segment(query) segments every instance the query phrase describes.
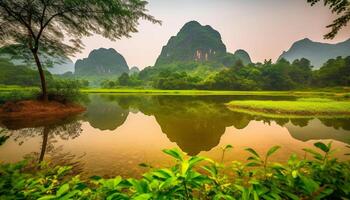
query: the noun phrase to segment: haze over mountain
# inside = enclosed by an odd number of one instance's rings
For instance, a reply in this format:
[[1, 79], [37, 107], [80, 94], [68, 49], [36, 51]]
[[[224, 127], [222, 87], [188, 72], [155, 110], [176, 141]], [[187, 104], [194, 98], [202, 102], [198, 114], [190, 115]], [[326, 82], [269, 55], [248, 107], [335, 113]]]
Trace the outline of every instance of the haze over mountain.
[[53, 74], [63, 74], [69, 72], [75, 73], [74, 72], [74, 64], [72, 60], [68, 58], [64, 58], [66, 59], [63, 59], [58, 63], [53, 64], [53, 66], [49, 68], [47, 68], [48, 71]]
[[[42, 55], [40, 56], [39, 56], [42, 62], [42, 63], [46, 70], [53, 74], [63, 74], [67, 72], [74, 72], [74, 64], [72, 60], [70, 58], [66, 57], [55, 57], [47, 55]], [[33, 69], [37, 70], [36, 69], [35, 65], [33, 62], [35, 61], [31, 61], [28, 65], [28, 61], [25, 60], [28, 59], [32, 59], [31, 57], [27, 58], [28, 57], [24, 58], [22, 57], [17, 55], [13, 55], [13, 53], [9, 53], [9, 51], [5, 48], [7, 47], [12, 48], [8, 46], [0, 48], [0, 58], [4, 58], [9, 60], [12, 63], [17, 66], [33, 66]]]
[[134, 66], [130, 68], [129, 73], [130, 74], [136, 74], [140, 72], [140, 69], [136, 66]]
[[239, 59], [241, 59], [246, 64], [251, 62], [249, 55], [243, 50], [238, 50], [235, 54], [227, 53], [226, 46], [222, 41], [220, 33], [208, 25], [202, 26], [199, 22], [195, 21], [190, 21], [183, 26], [176, 36], [172, 36], [169, 40], [167, 44], [163, 47], [160, 55], [157, 59], [155, 66], [162, 66], [176, 62], [205, 62], [212, 61], [220, 63], [226, 65], [231, 65]]
[[127, 73], [129, 72], [129, 68], [126, 61], [122, 55], [112, 48], [109, 49], [102, 48], [91, 51], [88, 57], [81, 60], [77, 60], [75, 64], [75, 75], [80, 76], [94, 76], [113, 75], [118, 76], [125, 72]]
[[314, 42], [307, 38], [305, 38], [294, 43], [288, 51], [283, 52], [279, 59], [284, 58], [291, 62], [296, 59], [305, 58], [311, 61], [311, 63], [314, 67], [314, 69], [318, 69], [328, 60], [340, 56], [345, 57], [350, 55], [350, 39], [346, 40], [346, 41], [335, 44], [322, 43], [318, 42]]

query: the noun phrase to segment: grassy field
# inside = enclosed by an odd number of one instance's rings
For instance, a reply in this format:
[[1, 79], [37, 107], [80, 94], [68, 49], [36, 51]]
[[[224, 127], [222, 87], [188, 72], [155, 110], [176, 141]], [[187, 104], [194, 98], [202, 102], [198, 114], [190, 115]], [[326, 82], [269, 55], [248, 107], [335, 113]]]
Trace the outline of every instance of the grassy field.
[[293, 117], [301, 116], [305, 117], [306, 116], [350, 116], [350, 101], [338, 101], [330, 99], [324, 98], [301, 98], [296, 101], [280, 101], [252, 100], [232, 101], [227, 104], [230, 109], [235, 111], [248, 113], [253, 114], [258, 114], [269, 117], [288, 116], [295, 116]]
[[[149, 89], [144, 89], [122, 88], [114, 89], [92, 88], [88, 88], [84, 89], [81, 89], [81, 92], [86, 93], [104, 93], [137, 94], [144, 94], [167, 95], [245, 95], [268, 96], [285, 96], [308, 97], [345, 97], [350, 98], [350, 94], [347, 89], [339, 90], [341, 89], [331, 90], [332, 89], [324, 90], [286, 91], [224, 91], [202, 90], [171, 90]], [[7, 85], [0, 85], [0, 92], [23, 91], [34, 90], [39, 90], [39, 88], [37, 87], [10, 86]]]
[[108, 89], [92, 88], [90, 89], [82, 89], [81, 91], [84, 93], [114, 93], [137, 94], [154, 94], [177, 95], [247, 95], [270, 96], [298, 96], [303, 97], [303, 96], [307, 97], [311, 96], [311, 97], [334, 96], [342, 96], [347, 94], [343, 92], [319, 91], [224, 91], [202, 90], [170, 90], [148, 89]]

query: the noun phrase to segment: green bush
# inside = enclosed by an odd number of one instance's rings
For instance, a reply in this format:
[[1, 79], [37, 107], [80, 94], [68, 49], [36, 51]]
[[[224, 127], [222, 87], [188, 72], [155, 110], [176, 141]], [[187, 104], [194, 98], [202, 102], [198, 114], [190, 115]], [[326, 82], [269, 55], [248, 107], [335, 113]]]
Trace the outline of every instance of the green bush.
[[0, 104], [2, 104], [8, 101], [14, 101], [27, 100], [31, 100], [36, 99], [37, 95], [39, 94], [38, 90], [14, 90], [16, 91], [6, 92], [0, 92]]
[[[41, 162], [40, 171], [29, 172], [28, 167], [25, 161], [14, 164], [1, 164], [0, 169], [0, 199], [111, 199], [232, 199], [347, 199], [350, 194], [350, 161], [340, 161], [332, 156], [335, 150], [331, 148], [331, 143], [327, 144], [319, 142], [314, 145], [319, 150], [309, 149], [304, 149], [306, 155], [302, 160], [293, 154], [285, 165], [270, 162], [269, 158], [281, 147], [274, 145], [264, 156], [260, 155], [254, 150], [250, 148], [245, 149], [251, 154], [246, 164], [234, 161], [231, 166], [227, 167], [220, 163], [216, 163], [207, 158], [196, 156], [188, 158], [176, 149], [163, 151], [175, 159], [176, 164], [170, 168], [154, 169], [145, 163], [140, 166], [147, 167], [151, 170], [138, 179], [130, 178], [125, 180], [119, 176], [111, 179], [104, 179], [95, 175], [88, 180], [82, 180], [77, 176], [68, 176], [71, 167], [50, 167]], [[223, 156], [232, 146], [223, 147]], [[314, 159], [305, 159], [312, 155]], [[225, 173], [230, 169], [231, 173]]]
[[49, 100], [57, 101], [62, 103], [75, 102], [79, 101], [82, 97], [82, 93], [80, 91], [81, 85], [80, 81], [74, 80], [55, 80], [48, 85], [48, 92]]

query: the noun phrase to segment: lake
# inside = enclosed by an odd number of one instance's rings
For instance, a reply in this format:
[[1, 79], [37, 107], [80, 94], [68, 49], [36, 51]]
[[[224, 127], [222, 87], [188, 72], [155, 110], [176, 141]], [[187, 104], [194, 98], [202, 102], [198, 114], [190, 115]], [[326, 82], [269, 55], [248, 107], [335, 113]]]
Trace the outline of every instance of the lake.
[[221, 147], [230, 144], [235, 147], [225, 154], [224, 162], [229, 164], [232, 160], [245, 161], [249, 154], [243, 149], [250, 146], [263, 155], [272, 145], [279, 145], [283, 147], [271, 158], [275, 161], [285, 162], [292, 152], [304, 157], [303, 148], [313, 148], [314, 141], [333, 141], [333, 146], [339, 149], [335, 156], [341, 159], [345, 159], [344, 154], [350, 151], [346, 146], [350, 143], [350, 118], [299, 118], [295, 119], [281, 118], [268, 118], [231, 111], [224, 104], [236, 99], [243, 100], [262, 99], [279, 101], [280, 100], [292, 100], [296, 97], [284, 96], [227, 96], [219, 95], [207, 96], [134, 94], [90, 94], [83, 102], [87, 109], [85, 113], [78, 116], [62, 119], [43, 119], [35, 122], [30, 119], [19, 121], [2, 121], [0, 126], [6, 129], [10, 137], [0, 148], [0, 160], [6, 162], [15, 162], [29, 156], [39, 160], [43, 160], [58, 164], [72, 164], [86, 176], [97, 175], [108, 177], [119, 175], [126, 177], [138, 177], [147, 170], [139, 166], [140, 163], [146, 163], [155, 167], [168, 166], [174, 162], [160, 150], [170, 148], [178, 148], [189, 155], [203, 155], [218, 161], [221, 160], [222, 152]]

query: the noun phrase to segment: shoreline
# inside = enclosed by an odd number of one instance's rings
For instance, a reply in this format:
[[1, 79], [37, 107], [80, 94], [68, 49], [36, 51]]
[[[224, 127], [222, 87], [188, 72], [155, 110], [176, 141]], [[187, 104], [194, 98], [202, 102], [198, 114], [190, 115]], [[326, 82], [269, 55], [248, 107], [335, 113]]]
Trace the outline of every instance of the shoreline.
[[63, 104], [56, 101], [45, 102], [34, 100], [23, 100], [25, 101], [8, 102], [0, 106], [0, 119], [4, 120], [20, 120], [28, 118], [32, 119], [39, 118], [58, 118], [78, 114], [83, 112], [87, 109], [78, 104], [71, 103], [67, 104]]
[[253, 101], [247, 100], [245, 101], [232, 101], [226, 104], [229, 109], [233, 111], [240, 112], [253, 115], [259, 115], [267, 117], [285, 118], [316, 117], [350, 117], [350, 101], [328, 101], [324, 102], [310, 101], [263, 101], [259, 100]]

